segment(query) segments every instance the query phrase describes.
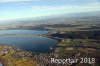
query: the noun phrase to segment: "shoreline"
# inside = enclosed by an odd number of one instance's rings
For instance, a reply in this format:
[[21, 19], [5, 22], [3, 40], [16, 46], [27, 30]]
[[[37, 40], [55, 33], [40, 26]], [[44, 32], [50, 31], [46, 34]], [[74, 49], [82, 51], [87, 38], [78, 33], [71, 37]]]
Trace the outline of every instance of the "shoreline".
[[[21, 62], [26, 63], [29, 64], [27, 63], [32, 64], [29, 66], [33, 66], [33, 65], [38, 63], [34, 60], [33, 59], [34, 55], [33, 57], [32, 52], [30, 52], [24, 51], [20, 49], [17, 47], [9, 45], [3, 45], [5, 44], [1, 45], [0, 46], [0, 50], [1, 48], [0, 53], [1, 53], [0, 56], [0, 61], [3, 66], [14, 66], [18, 64], [18, 65], [20, 64], [16, 62], [19, 62], [16, 60], [20, 59]], [[28, 65], [23, 65], [26, 66]], [[21, 63], [21, 64], [22, 64], [23, 63]]]
[[[80, 41], [84, 43], [85, 39], [79, 40], [79, 38], [77, 42], [77, 40], [73, 39], [67, 40], [64, 39], [66, 38], [58, 38], [54, 36], [51, 36], [52, 32], [52, 30], [48, 30], [48, 33], [40, 35], [26, 34], [10, 34], [0, 35], [1, 36], [34, 36], [32, 37], [37, 36], [44, 37], [52, 39], [59, 41], [58, 42], [55, 47], [52, 47], [51, 51], [53, 52], [47, 53], [39, 53], [31, 52], [33, 53], [32, 56], [34, 56], [34, 60], [39, 64], [44, 64], [44, 63], [44, 62], [48, 62], [49, 63], [45, 63], [45, 64], [50, 64], [50, 57], [51, 59], [54, 55], [54, 58], [56, 55], [58, 59], [60, 55], [61, 58], [63, 58], [67, 52], [69, 58], [72, 57], [77, 58], [75, 57], [80, 58], [80, 56], [82, 57], [86, 56], [84, 57], [88, 57], [88, 54], [92, 55], [89, 57], [94, 57], [97, 59], [98, 59], [100, 57], [99, 56], [95, 54], [97, 54], [97, 49], [91, 48], [87, 48], [89, 47], [84, 46], [77, 48], [78, 45], [76, 45], [78, 41], [79, 42], [78, 44], [81, 44]], [[27, 53], [29, 51], [23, 51], [20, 49], [22, 52], [23, 54], [23, 52]], [[72, 43], [76, 46], [74, 46], [68, 44], [71, 44]], [[64, 41], [65, 45], [63, 47], [63, 43]], [[60, 42], [60, 46], [58, 45]], [[73, 42], [76, 42], [76, 44], [74, 43]], [[45, 59], [48, 61], [43, 60]], [[88, 42], [89, 41], [85, 42], [88, 43]], [[67, 44], [69, 45], [67, 46], [66, 44]], [[98, 57], [98, 58], [96, 58], [96, 56]], [[69, 46], [70, 46], [71, 47], [67, 47]], [[52, 64], [50, 65], [52, 66]], [[59, 39], [61, 40], [58, 40]], [[42, 58], [44, 59], [41, 59]]]

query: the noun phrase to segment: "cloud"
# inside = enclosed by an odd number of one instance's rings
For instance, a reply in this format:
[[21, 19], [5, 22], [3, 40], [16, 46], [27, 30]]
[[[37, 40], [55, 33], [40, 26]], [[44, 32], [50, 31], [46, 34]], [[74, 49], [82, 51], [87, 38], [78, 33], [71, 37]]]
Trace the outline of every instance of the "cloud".
[[[0, 3], [12, 3], [16, 4], [14, 3], [18, 2], [17, 4], [19, 5], [18, 6], [14, 6], [7, 4], [5, 8], [5, 5], [4, 7], [0, 7], [0, 13], [1, 17], [0, 15], [1, 20], [10, 19], [14, 19], [28, 17], [34, 17], [43, 16], [47, 15], [45, 16], [58, 14], [69, 13], [67, 14], [72, 13], [87, 12], [98, 11], [100, 11], [100, 2], [97, 1], [99, 0], [91, 0], [91, 1], [89, 0], [72, 0], [72, 1], [76, 1], [77, 2], [72, 3], [68, 1], [71, 1], [71, 0], [50, 0], [52, 1], [48, 0], [0, 0]], [[25, 3], [30, 2], [28, 3], [30, 4], [20, 5], [18, 4], [20, 2], [21, 3]], [[85, 1], [84, 3], [86, 4], [83, 4], [83, 1], [84, 1]], [[31, 1], [32, 3], [31, 5], [30, 3]], [[67, 2], [70, 4], [65, 3]], [[79, 2], [80, 4], [77, 3]], [[42, 2], [42, 6], [41, 4]], [[75, 5], [73, 4], [75, 3]], [[64, 5], [61, 5], [62, 4]], [[81, 4], [83, 5], [80, 5]]]
[[33, 6], [32, 9], [41, 10], [58, 10], [65, 9], [67, 7], [65, 6]]
[[[0, 0], [1, 3], [5, 3], [12, 2], [21, 2], [34, 1], [49, 1], [53, 2], [53, 0]], [[61, 1], [70, 2], [100, 2], [100, 0], [54, 0], [56, 1], [60, 1], [63, 2]]]
[[37, 0], [0, 0], [0, 3], [5, 3], [16, 2], [26, 2], [35, 1], [39, 1]]
[[[86, 1], [99, 1], [97, 0], [83, 0]], [[84, 1], [82, 0], [70, 0], [73, 1]]]
[[74, 3], [78, 4], [76, 3], [89, 3], [93, 2], [91, 3], [96, 2], [100, 2], [100, 0], [0, 0], [0, 3], [14, 3], [19, 2], [23, 3], [24, 2], [37, 2], [35, 1], [42, 2], [49, 2], [47, 3], [51, 2], [49, 3], [56, 2], [61, 2], [62, 4], [62, 2], [66, 3], [70, 3], [70, 4]]
[[37, 10], [42, 9], [52, 10], [63, 9], [71, 8], [76, 9], [73, 7], [82, 8], [89, 8], [96, 7], [94, 8], [99, 7], [100, 7], [100, 3], [98, 2], [94, 2], [96, 3], [91, 3], [84, 5], [79, 5], [81, 6], [77, 5], [70, 5], [58, 6], [51, 6], [53, 5], [47, 6], [32, 6], [33, 9], [39, 9]]
[[34, 10], [41, 11], [47, 11], [45, 10], [49, 11], [53, 10], [51, 11], [62, 11], [70, 13], [71, 12], [81, 12], [94, 11], [100, 11], [100, 3], [96, 2], [98, 3], [91, 3], [86, 5], [82, 5], [80, 6], [76, 5], [72, 6], [74, 5], [70, 5], [58, 6], [32, 6], [33, 12]]

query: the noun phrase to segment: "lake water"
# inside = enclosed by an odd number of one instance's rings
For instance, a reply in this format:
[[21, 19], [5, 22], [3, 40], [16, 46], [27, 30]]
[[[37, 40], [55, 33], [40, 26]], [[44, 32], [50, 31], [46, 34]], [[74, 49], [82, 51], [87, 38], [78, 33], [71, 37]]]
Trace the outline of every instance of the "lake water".
[[44, 30], [2, 30], [1, 29], [0, 34], [33, 34], [38, 35], [48, 33], [48, 31]]
[[[49, 38], [36, 36], [30, 37], [32, 36], [0, 36], [0, 44], [2, 44], [13, 45], [18, 47], [22, 49], [22, 50], [36, 52], [47, 52], [51, 49], [49, 48], [52, 47], [56, 45], [57, 43], [57, 41]], [[14, 30], [15, 31], [11, 30], [9, 31], [8, 29], [6, 33], [6, 29], [3, 33], [3, 31], [0, 31], [0, 34], [4, 34], [2, 33], [6, 34], [10, 33], [8, 34], [44, 34], [48, 32], [46, 31], [47, 32], [43, 31], [36, 31], [35, 29], [35, 33], [33, 29], [33, 31], [31, 30], [24, 30], [20, 31], [22, 30], [16, 30], [18, 31]]]

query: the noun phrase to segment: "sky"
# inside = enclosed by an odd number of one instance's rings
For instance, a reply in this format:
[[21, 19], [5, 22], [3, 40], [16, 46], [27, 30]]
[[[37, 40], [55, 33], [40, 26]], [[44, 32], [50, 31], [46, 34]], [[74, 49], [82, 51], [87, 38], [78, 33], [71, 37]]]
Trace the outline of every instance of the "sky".
[[32, 18], [45, 16], [49, 16], [61, 14], [73, 13], [86, 12], [91, 12], [100, 11], [100, 0], [0, 0], [0, 21], [5, 20], [11, 20], [16, 19], [27, 18], [32, 17]]

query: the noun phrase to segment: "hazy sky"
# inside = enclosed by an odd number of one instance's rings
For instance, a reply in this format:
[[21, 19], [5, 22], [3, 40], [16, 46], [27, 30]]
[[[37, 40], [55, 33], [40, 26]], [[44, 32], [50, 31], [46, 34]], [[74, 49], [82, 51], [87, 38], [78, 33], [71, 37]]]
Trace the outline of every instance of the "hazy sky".
[[16, 19], [22, 18], [33, 17], [43, 16], [54, 15], [67, 13], [71, 13], [84, 12], [100, 11], [100, 0], [0, 0], [0, 20]]

